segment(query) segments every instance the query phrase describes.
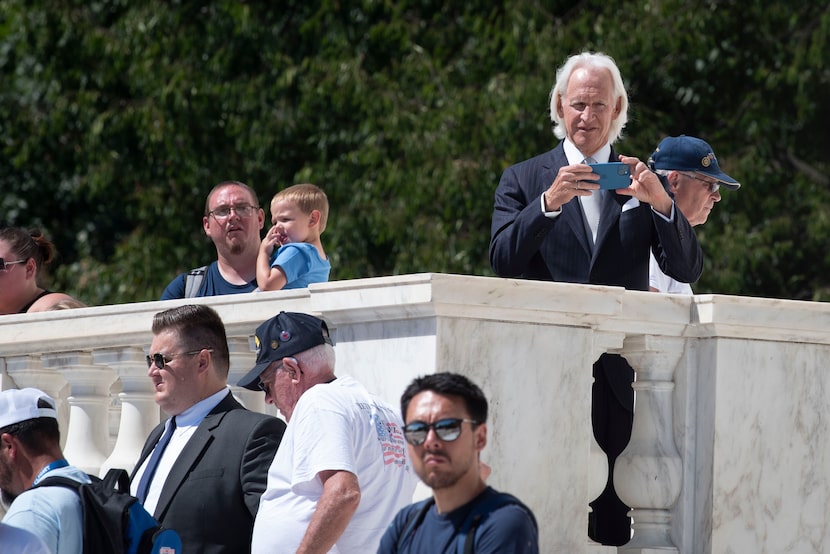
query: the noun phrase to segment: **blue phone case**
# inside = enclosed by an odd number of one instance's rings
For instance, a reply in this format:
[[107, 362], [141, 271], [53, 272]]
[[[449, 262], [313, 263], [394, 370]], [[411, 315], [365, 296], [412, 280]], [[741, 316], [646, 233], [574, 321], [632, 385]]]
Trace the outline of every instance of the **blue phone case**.
[[600, 175], [599, 185], [601, 189], [612, 189], [625, 188], [629, 186], [631, 181], [630, 174], [630, 167], [626, 164], [619, 162], [604, 163], [590, 164], [593, 172]]

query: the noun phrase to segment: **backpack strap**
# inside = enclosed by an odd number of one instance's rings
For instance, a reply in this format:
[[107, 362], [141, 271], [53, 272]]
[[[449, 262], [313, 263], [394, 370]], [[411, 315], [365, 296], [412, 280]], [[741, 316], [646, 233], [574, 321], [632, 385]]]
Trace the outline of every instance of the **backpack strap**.
[[120, 492], [130, 494], [130, 482], [129, 475], [125, 469], [119, 468], [110, 468], [105, 476], [102, 480], [107, 487], [108, 488], [114, 489]]
[[507, 505], [518, 505], [529, 515], [534, 526], [537, 527], [537, 523], [531, 510], [526, 506], [516, 497], [508, 493], [496, 492], [496, 494], [488, 495], [474, 506], [462, 525], [457, 537], [457, 554], [473, 554], [474, 550], [475, 536], [481, 522], [487, 518], [491, 513], [500, 508]]
[[[44, 486], [60, 486], [78, 491], [81, 486], [85, 484], [63, 476], [51, 476], [45, 478], [37, 484], [32, 486], [31, 489], [38, 488]], [[101, 481], [98, 477], [87, 473], [92, 482]]]
[[429, 510], [435, 502], [434, 497], [431, 497], [415, 504], [405, 525], [403, 530], [399, 536], [396, 550], [400, 552], [407, 537], [414, 532], [424, 519]]
[[207, 266], [203, 266], [190, 270], [185, 276], [185, 298], [191, 298], [196, 297], [200, 290], [206, 273]]

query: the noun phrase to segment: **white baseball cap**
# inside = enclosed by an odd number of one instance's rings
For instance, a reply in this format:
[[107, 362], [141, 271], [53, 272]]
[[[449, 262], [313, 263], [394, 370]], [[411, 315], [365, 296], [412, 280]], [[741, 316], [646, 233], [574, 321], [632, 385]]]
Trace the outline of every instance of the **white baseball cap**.
[[10, 425], [37, 418], [46, 417], [57, 419], [56, 403], [52, 398], [42, 391], [34, 388], [26, 388], [22, 389], [11, 389], [0, 392], [0, 429]]

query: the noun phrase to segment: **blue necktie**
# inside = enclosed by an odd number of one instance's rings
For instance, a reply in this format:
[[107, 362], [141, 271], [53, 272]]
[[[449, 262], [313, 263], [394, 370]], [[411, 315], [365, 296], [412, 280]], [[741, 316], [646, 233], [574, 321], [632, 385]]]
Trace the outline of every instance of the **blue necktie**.
[[150, 483], [157, 468], [161, 457], [172, 436], [176, 426], [175, 415], [171, 420], [164, 433], [156, 445], [152, 453], [138, 486], [136, 495], [139, 501], [143, 504], [146, 498]]

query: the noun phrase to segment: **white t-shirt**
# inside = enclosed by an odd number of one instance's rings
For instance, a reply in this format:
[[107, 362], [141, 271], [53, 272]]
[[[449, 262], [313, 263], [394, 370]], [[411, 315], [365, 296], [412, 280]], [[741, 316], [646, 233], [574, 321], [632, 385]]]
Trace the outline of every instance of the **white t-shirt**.
[[692, 295], [693, 291], [690, 284], [677, 281], [663, 273], [658, 264], [653, 254], [654, 253], [650, 253], [649, 278], [650, 287], [657, 289], [659, 292], [675, 294]]
[[330, 383], [316, 385], [304, 393], [297, 404], [269, 471], [267, 488], [261, 497], [253, 531], [252, 554], [295, 553], [306, 531], [323, 489], [318, 473], [328, 470], [344, 470], [354, 473], [358, 478], [361, 494], [359, 506], [330, 553], [375, 552], [385, 529], [399, 510], [412, 502], [413, 493], [418, 480], [410, 464], [402, 429], [403, 424], [398, 413], [382, 400], [368, 393], [362, 385], [349, 376], [343, 376]]

